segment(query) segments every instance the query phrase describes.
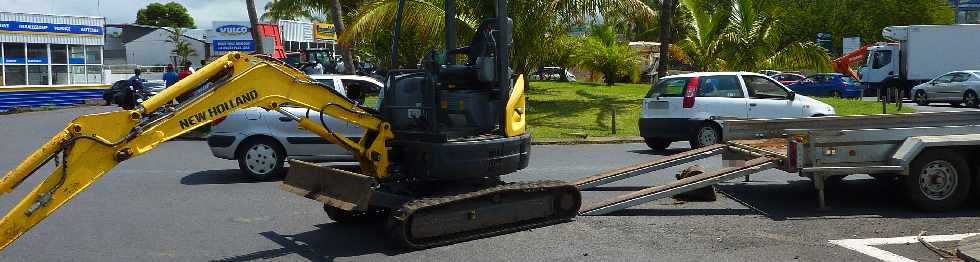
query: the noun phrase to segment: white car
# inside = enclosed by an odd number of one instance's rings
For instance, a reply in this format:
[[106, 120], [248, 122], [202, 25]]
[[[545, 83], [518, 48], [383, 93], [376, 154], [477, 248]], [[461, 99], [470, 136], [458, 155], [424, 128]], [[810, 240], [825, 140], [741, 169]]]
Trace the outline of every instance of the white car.
[[966, 107], [973, 108], [980, 106], [980, 99], [978, 99], [978, 91], [980, 91], [980, 71], [976, 70], [950, 72], [928, 82], [918, 85], [911, 90], [915, 102], [921, 106], [925, 106], [932, 102], [939, 102], [948, 103], [954, 106], [958, 106], [962, 105]]
[[[240, 169], [244, 174], [260, 180], [270, 180], [278, 178], [284, 174], [286, 158], [317, 162], [328, 161], [352, 161], [351, 153], [306, 130], [299, 128], [296, 122], [275, 111], [267, 111], [261, 108], [248, 108], [233, 113], [213, 125], [208, 143], [214, 156], [224, 159], [238, 160]], [[369, 92], [382, 89], [382, 83], [370, 77], [351, 75], [313, 75], [312, 78], [346, 96], [352, 93], [347, 91], [357, 89]], [[325, 115], [323, 121], [329, 129], [356, 141], [364, 132], [361, 128]], [[307, 116], [315, 122], [321, 121], [320, 114], [313, 110], [295, 107], [283, 107], [288, 111], [298, 116]], [[354, 100], [362, 99], [355, 97], [348, 97]]]
[[746, 72], [704, 72], [669, 76], [664, 78], [649, 91], [643, 100], [641, 117], [639, 121], [639, 130], [647, 145], [654, 150], [663, 150], [675, 141], [690, 141], [692, 148], [701, 147], [721, 142], [723, 137], [719, 126], [712, 119], [729, 119], [790, 118], [835, 115], [835, 110], [832, 106], [808, 97], [796, 94], [778, 82], [762, 74]]

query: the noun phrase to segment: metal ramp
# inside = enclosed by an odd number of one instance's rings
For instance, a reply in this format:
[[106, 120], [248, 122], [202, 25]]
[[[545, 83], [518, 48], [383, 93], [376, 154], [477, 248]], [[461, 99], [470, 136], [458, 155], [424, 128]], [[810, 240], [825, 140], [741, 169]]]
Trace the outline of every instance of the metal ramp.
[[663, 169], [688, 163], [721, 154], [726, 154], [725, 159], [734, 159], [747, 160], [738, 165], [682, 179], [663, 185], [655, 186], [607, 199], [591, 205], [583, 205], [579, 212], [580, 215], [602, 215], [622, 210], [634, 206], [669, 197], [766, 170], [780, 167], [786, 156], [766, 150], [735, 143], [714, 145], [669, 156], [656, 160], [605, 172], [601, 174], [576, 181], [575, 185], [581, 190], [595, 187]]

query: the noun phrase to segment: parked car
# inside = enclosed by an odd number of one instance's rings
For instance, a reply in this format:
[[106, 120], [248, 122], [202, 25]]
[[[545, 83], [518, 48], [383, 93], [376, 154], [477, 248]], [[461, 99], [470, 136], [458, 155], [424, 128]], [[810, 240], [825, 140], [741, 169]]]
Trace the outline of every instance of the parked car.
[[912, 90], [914, 101], [919, 105], [925, 106], [932, 102], [942, 102], [957, 106], [963, 105], [967, 107], [978, 107], [978, 92], [980, 92], [980, 70], [969, 70], [967, 71], [956, 71], [945, 74], [925, 83], [915, 86]]
[[772, 78], [778, 81], [782, 84], [787, 86], [801, 81], [806, 78], [804, 75], [792, 73], [783, 73], [772, 76], [771, 75]]
[[745, 72], [704, 72], [669, 76], [664, 78], [649, 91], [643, 100], [641, 117], [639, 121], [640, 133], [649, 147], [656, 150], [666, 149], [673, 141], [689, 140], [693, 148], [701, 147], [721, 142], [722, 136], [720, 127], [714, 122], [709, 120], [724, 118], [744, 119], [749, 118], [788, 118], [835, 115], [835, 110], [832, 106], [802, 95], [798, 95], [772, 79], [761, 74]]
[[576, 82], [576, 76], [566, 69], [564, 69], [557, 67], [543, 67], [543, 68], [532, 74], [528, 77], [532, 80], [542, 80], [555, 81]]
[[[351, 153], [306, 130], [301, 129], [293, 120], [275, 111], [269, 111], [259, 108], [248, 108], [233, 113], [214, 123], [208, 140], [208, 144], [214, 156], [222, 159], [237, 160], [242, 173], [259, 180], [271, 180], [282, 176], [285, 172], [285, 158], [289, 158], [315, 162], [330, 161], [352, 161]], [[349, 90], [360, 88], [381, 89], [382, 83], [370, 77], [351, 75], [313, 75], [312, 78], [346, 96], [352, 99], [356, 99]], [[364, 133], [361, 128], [329, 116], [323, 115], [322, 122], [331, 130], [356, 141]], [[299, 116], [307, 116], [315, 122], [321, 122], [321, 115], [317, 112], [297, 107], [284, 107], [287, 111]]]
[[857, 81], [848, 76], [838, 73], [826, 73], [822, 74], [816, 74], [806, 78], [798, 82], [786, 86], [796, 92], [801, 94], [819, 97], [832, 97], [859, 98], [862, 94], [862, 87]]

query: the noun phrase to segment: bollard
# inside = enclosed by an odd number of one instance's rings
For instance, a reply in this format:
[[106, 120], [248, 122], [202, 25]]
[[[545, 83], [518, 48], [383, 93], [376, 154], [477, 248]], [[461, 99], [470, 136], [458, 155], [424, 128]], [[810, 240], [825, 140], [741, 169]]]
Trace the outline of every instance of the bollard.
[[612, 120], [611, 122], [612, 134], [617, 134], [617, 126], [616, 121], [617, 123], [616, 116], [616, 109], [615, 107], [611, 107], [611, 116]]

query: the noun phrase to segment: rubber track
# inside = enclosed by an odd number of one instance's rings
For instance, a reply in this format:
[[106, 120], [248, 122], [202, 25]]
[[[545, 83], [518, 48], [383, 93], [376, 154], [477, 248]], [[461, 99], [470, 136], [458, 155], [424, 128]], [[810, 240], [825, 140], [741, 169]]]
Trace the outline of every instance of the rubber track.
[[[517, 182], [456, 195], [440, 197], [417, 199], [407, 203], [390, 217], [389, 224], [389, 230], [397, 240], [407, 247], [415, 249], [421, 249], [445, 245], [520, 231], [569, 221], [576, 216], [581, 203], [581, 197], [575, 186], [563, 181], [549, 181], [535, 181]], [[493, 194], [505, 192], [537, 192], [544, 190], [566, 190], [572, 192], [577, 196], [575, 209], [567, 214], [555, 213], [553, 217], [544, 219], [534, 219], [525, 223], [500, 225], [489, 228], [453, 234], [449, 236], [437, 237], [422, 240], [412, 239], [407, 235], [412, 215], [418, 210], [427, 209]]]

